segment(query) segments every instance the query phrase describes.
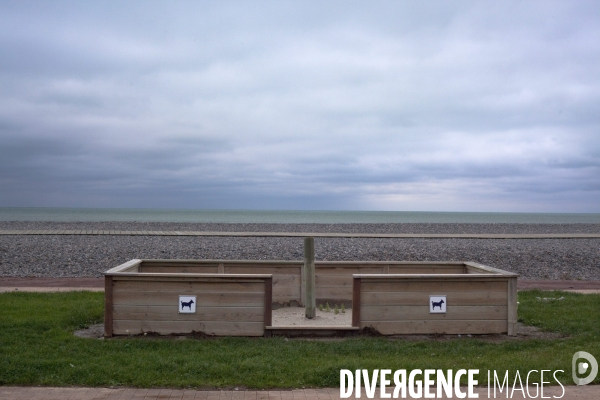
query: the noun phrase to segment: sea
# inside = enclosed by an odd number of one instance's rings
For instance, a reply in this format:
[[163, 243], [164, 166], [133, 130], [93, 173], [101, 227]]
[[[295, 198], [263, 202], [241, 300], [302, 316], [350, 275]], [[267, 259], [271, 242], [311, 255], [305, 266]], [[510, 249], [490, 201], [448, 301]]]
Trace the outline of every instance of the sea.
[[164, 209], [106, 208], [40, 208], [0, 207], [0, 221], [45, 221], [68, 222], [94, 222], [107, 221], [130, 222], [174, 222], [197, 223], [322, 223], [330, 224], [343, 223], [508, 223], [563, 224], [585, 223], [600, 224], [600, 213], [523, 213], [477, 212], [372, 211], [339, 211], [281, 210], [266, 210]]

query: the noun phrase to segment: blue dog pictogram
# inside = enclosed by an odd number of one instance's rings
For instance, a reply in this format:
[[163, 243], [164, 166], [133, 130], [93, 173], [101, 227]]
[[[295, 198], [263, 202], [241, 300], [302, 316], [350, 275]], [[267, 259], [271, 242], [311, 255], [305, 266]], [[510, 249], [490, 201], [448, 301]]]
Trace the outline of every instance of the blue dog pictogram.
[[444, 304], [445, 303], [443, 299], [438, 302], [436, 302], [432, 301], [432, 309], [435, 310], [435, 307], [439, 307], [441, 311], [442, 309], [442, 304]]
[[189, 307], [189, 308], [191, 312], [191, 305], [195, 302], [192, 300], [188, 301], [190, 302], [185, 302], [181, 301], [181, 305], [182, 311], [185, 307]]

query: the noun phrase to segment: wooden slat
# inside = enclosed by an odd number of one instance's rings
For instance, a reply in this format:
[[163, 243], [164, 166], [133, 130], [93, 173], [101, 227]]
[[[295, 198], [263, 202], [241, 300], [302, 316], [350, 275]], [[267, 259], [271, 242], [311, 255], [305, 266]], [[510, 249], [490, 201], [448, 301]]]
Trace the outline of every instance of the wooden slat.
[[142, 264], [141, 271], [143, 273], [196, 273], [194, 274], [203, 273], [211, 273], [213, 274], [218, 273], [218, 266], [206, 265], [185, 265], [181, 266], [173, 265], [148, 265]]
[[155, 282], [169, 282], [174, 283], [184, 282], [188, 283], [209, 282], [220, 283], [227, 282], [250, 283], [261, 282], [268, 278], [272, 278], [271, 274], [204, 274], [172, 273], [131, 273], [127, 272], [125, 273], [109, 274], [113, 276], [113, 280], [118, 281]]
[[350, 300], [352, 296], [352, 287], [325, 287], [325, 288], [317, 286], [316, 291], [316, 298], [321, 299], [333, 299], [346, 300]]
[[408, 321], [361, 321], [360, 328], [371, 327], [384, 335], [407, 334], [431, 334], [435, 333], [444, 334], [484, 334], [507, 333], [506, 321], [498, 320], [445, 320], [441, 321], [421, 320], [412, 320]]
[[264, 311], [263, 307], [196, 307], [196, 313], [191, 314], [185, 313], [179, 313], [177, 303], [170, 306], [137, 306], [119, 305], [115, 306], [114, 319], [124, 320], [128, 319], [135, 320], [143, 320], [166, 321], [172, 320], [181, 321], [197, 320], [206, 321], [234, 321], [257, 322], [263, 321], [263, 315]]
[[226, 281], [204, 282], [193, 282], [178, 281], [174, 282], [168, 281], [143, 281], [133, 280], [129, 281], [115, 280], [115, 286], [117, 290], [137, 291], [150, 292], [154, 291], [161, 292], [177, 292], [182, 291], [186, 292], [193, 291], [209, 293], [236, 292], [263, 292], [263, 285], [262, 280], [258, 280], [251, 282], [230, 282]]
[[493, 272], [472, 266], [467, 265], [466, 268], [466, 273], [469, 274], [493, 274]]
[[164, 335], [173, 334], [188, 334], [193, 332], [201, 332], [208, 335], [227, 336], [263, 336], [264, 332], [264, 326], [263, 322], [222, 322], [182, 321], [150, 321], [128, 320], [114, 320], [114, 334], [119, 335], [126, 335], [128, 330], [130, 334], [141, 334], [145, 332], [154, 332]]
[[441, 313], [430, 313], [428, 302], [421, 306], [367, 306], [361, 305], [361, 318], [366, 321], [397, 321], [422, 320], [506, 320], [508, 313], [507, 306], [455, 306], [448, 300], [447, 312], [443, 314]]
[[375, 266], [382, 266], [386, 265], [393, 266], [397, 265], [400, 266], [405, 265], [428, 266], [436, 266], [440, 265], [444, 266], [457, 265], [465, 265], [465, 262], [461, 261], [318, 261], [316, 265], [321, 266], [359, 266], [357, 267], [368, 266], [370, 267]]
[[316, 267], [316, 275], [341, 275], [345, 276], [355, 274], [383, 274], [384, 266], [382, 265], [378, 265], [370, 266], [366, 265], [360, 266], [325, 266], [317, 264]]
[[196, 307], [196, 313], [178, 313], [179, 308], [176, 302], [169, 306], [140, 306], [116, 305], [114, 308], [113, 318], [116, 320], [138, 320], [161, 321], [188, 321], [192, 320], [201, 321], [227, 321], [232, 322], [236, 321], [249, 322], [263, 322], [264, 318], [264, 307]]
[[401, 267], [393, 266], [389, 268], [389, 274], [462, 274], [466, 273], [465, 267], [457, 266], [449, 266], [431, 267], [415, 266]]
[[142, 260], [142, 267], [148, 267], [152, 268], [157, 267], [213, 267], [216, 269], [218, 266], [219, 262], [213, 261], [206, 261], [184, 260]]
[[445, 293], [432, 293], [428, 291], [426, 292], [368, 292], [362, 293], [361, 300], [363, 305], [378, 305], [382, 306], [391, 305], [417, 305], [428, 304], [429, 296], [433, 294], [446, 294], [448, 303], [456, 306], [475, 305], [506, 305], [508, 295], [506, 291], [464, 291], [458, 292], [454, 291]]
[[179, 296], [188, 294], [197, 296], [197, 301], [198, 305], [207, 306], [238, 306], [242, 307], [246, 306], [253, 307], [262, 306], [264, 302], [264, 293], [237, 293], [233, 292], [229, 293], [205, 293], [194, 291], [160, 292], [143, 292], [139, 291], [135, 292], [118, 290], [114, 290], [113, 299], [114, 304], [123, 305], [147, 305], [168, 306], [173, 304], [177, 304]]
[[271, 265], [260, 265], [262, 264], [242, 266], [238, 265], [230, 265], [224, 264], [225, 272], [227, 274], [262, 274], [285, 275], [292, 275], [300, 277], [301, 269], [300, 265]]
[[273, 303], [285, 304], [294, 301], [300, 303], [300, 296], [298, 293], [294, 294], [276, 294], [274, 291], [272, 295], [272, 299]]
[[[133, 259], [131, 260], [111, 269], [106, 272], [106, 274], [110, 274], [120, 272], [132, 271], [136, 272], [139, 271], [139, 266], [142, 262], [142, 260], [137, 259]], [[135, 266], [137, 266], [137, 268], [131, 268]]]
[[498, 291], [507, 290], [507, 280], [491, 281], [430, 281], [424, 280], [420, 281], [414, 280], [398, 280], [380, 281], [378, 282], [363, 278], [362, 285], [362, 292], [394, 292], [423, 291], [437, 292], [442, 291], [446, 292], [455, 291]]
[[423, 269], [432, 268], [442, 269], [446, 268], [451, 269], [465, 268], [465, 262], [421, 262], [407, 261], [405, 262], [398, 262], [389, 264], [390, 268], [419, 268]]
[[[500, 269], [489, 266], [474, 262], [464, 262], [465, 266], [479, 270], [479, 273], [489, 273], [503, 275], [505, 276], [518, 277], [518, 274], [517, 274]], [[472, 273], [477, 273], [474, 269]]]
[[273, 277], [273, 283], [275, 286], [279, 286], [294, 287], [300, 289], [300, 285], [301, 279], [299, 275], [280, 275], [274, 274]]
[[353, 279], [351, 274], [343, 275], [317, 274], [315, 278], [316, 284], [317, 286], [326, 287], [351, 287]]
[[284, 286], [277, 286], [273, 285], [273, 289], [272, 287], [274, 297], [289, 297], [300, 300], [300, 288], [298, 287]]

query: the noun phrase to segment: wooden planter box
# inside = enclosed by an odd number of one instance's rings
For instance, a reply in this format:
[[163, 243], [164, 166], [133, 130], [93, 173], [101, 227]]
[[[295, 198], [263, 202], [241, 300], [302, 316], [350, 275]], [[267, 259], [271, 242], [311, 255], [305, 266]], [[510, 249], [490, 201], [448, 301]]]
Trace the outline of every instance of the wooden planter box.
[[[296, 327], [271, 327], [272, 309], [283, 305], [303, 305], [305, 284], [303, 261], [161, 260], [133, 260], [105, 272], [105, 336], [151, 333], [168, 334], [189, 334], [194, 332], [218, 336], [268, 336], [275, 331], [290, 331]], [[315, 262], [316, 302], [344, 302], [352, 305], [354, 329], [372, 328], [385, 335], [402, 334], [431, 334], [435, 333], [462, 334], [505, 333], [514, 336], [517, 317], [516, 274], [470, 262], [352, 262]], [[195, 313], [187, 313], [179, 308], [179, 296], [195, 296]], [[442, 313], [442, 304], [431, 312], [431, 302], [437, 303], [440, 299], [444, 300]]]
[[[238, 274], [194, 273], [176, 272], [189, 264], [184, 261], [170, 273], [158, 272], [144, 272], [145, 266], [143, 260], [132, 260], [105, 273], [105, 336], [122, 335], [134, 335], [146, 333], [157, 333], [162, 335], [199, 333], [213, 336], [263, 336], [265, 332], [264, 326], [271, 326], [272, 274]], [[195, 313], [181, 313], [179, 308], [180, 296], [195, 296]], [[156, 265], [149, 261], [149, 265]]]
[[[391, 274], [387, 275], [359, 274], [353, 275], [353, 303], [361, 306], [353, 308], [353, 325], [363, 328], [372, 328], [384, 335], [403, 334], [482, 334], [505, 333], [515, 335], [517, 316], [517, 275], [479, 264], [466, 262], [463, 273], [412, 274]], [[441, 312], [442, 307], [431, 309], [432, 297], [435, 304], [443, 297], [445, 312]]]

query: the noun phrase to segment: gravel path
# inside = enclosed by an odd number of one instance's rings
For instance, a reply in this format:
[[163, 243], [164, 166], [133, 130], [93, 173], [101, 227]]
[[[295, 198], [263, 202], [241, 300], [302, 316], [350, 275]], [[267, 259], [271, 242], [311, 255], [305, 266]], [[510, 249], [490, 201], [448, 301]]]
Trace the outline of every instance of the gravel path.
[[[0, 236], [0, 276], [31, 277], [98, 277], [103, 272], [133, 258], [191, 259], [262, 259], [301, 260], [303, 256], [303, 238], [135, 236], [75, 236], [52, 235], [28, 236]], [[316, 238], [315, 243], [316, 260], [415, 260], [474, 261], [518, 273], [525, 279], [567, 279], [600, 280], [600, 239], [422, 239]], [[14, 222], [0, 222], [0, 229], [76, 229], [237, 231], [407, 233], [600, 233], [600, 224], [571, 224], [565, 225], [533, 224], [200, 224], [105, 222], [99, 223]]]

